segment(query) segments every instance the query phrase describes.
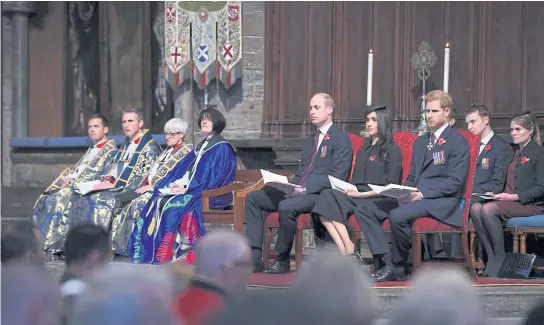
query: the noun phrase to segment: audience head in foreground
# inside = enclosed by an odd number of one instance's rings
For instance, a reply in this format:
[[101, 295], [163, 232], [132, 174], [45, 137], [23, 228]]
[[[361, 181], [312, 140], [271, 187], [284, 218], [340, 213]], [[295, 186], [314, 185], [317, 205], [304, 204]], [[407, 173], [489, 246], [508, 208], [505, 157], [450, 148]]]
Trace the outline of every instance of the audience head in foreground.
[[2, 265], [1, 288], [1, 323], [8, 325], [56, 325], [60, 324], [60, 320], [62, 305], [59, 287], [57, 281], [47, 273], [44, 267], [38, 266], [27, 261], [12, 261], [11, 263]]
[[218, 230], [211, 232], [204, 237], [196, 244], [195, 251], [195, 263], [194, 276], [196, 280], [207, 282], [220, 287], [230, 295], [235, 295], [244, 292], [249, 279], [252, 272], [250, 250], [247, 241], [243, 235], [233, 231]]
[[11, 225], [2, 233], [1, 242], [1, 262], [4, 264], [15, 261], [27, 261], [37, 265], [43, 266], [45, 261], [44, 248], [44, 241], [38, 228], [30, 221], [20, 221]]
[[377, 301], [371, 288], [370, 283], [366, 275], [355, 261], [333, 252], [317, 253], [308, 264], [302, 268], [294, 284], [294, 290], [295, 300], [300, 302], [302, 306], [298, 306], [297, 309], [307, 310], [318, 322], [323, 323], [349, 325], [371, 325], [376, 315]]
[[446, 325], [468, 325], [485, 324], [485, 318], [482, 305], [476, 291], [471, 285], [471, 281], [467, 274], [458, 269], [450, 268], [438, 268], [429, 272], [421, 271], [416, 275], [412, 287], [402, 300], [396, 303], [391, 316], [391, 325], [433, 325], [437, 324]]
[[252, 271], [249, 246], [245, 238], [237, 232], [220, 230], [211, 232], [205, 236], [196, 244], [193, 276], [186, 290], [179, 295], [174, 305], [174, 311], [177, 319], [188, 325], [199, 325], [206, 324], [212, 317], [221, 312], [228, 303], [242, 296]]
[[75, 302], [72, 318], [70, 324], [79, 325], [158, 325], [170, 325], [174, 323], [171, 306], [173, 298], [174, 285], [173, 276], [163, 268], [137, 267], [133, 265], [112, 263], [103, 268], [96, 270], [89, 279], [87, 288]]
[[67, 280], [74, 277], [81, 278], [87, 275], [99, 266], [103, 265], [109, 261], [111, 261], [112, 255], [111, 245], [109, 241], [108, 233], [101, 227], [96, 225], [85, 223], [74, 225], [70, 230], [66, 236], [65, 251], [66, 272], [63, 280]]
[[426, 111], [427, 125], [433, 132], [439, 129], [447, 123], [449, 123], [450, 118], [451, 114], [451, 107], [453, 103], [451, 96], [447, 93], [441, 90], [435, 90], [428, 93], [425, 98], [426, 104]]

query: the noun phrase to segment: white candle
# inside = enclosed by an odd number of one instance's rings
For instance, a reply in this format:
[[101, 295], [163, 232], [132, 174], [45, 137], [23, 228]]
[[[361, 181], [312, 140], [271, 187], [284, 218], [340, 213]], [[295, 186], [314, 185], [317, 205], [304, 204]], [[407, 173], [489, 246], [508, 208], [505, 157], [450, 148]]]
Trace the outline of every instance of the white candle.
[[373, 66], [373, 56], [372, 49], [371, 49], [368, 55], [368, 66], [367, 85], [367, 106], [370, 106], [372, 102], [372, 86]]
[[446, 46], [445, 50], [444, 63], [444, 73], [443, 90], [444, 92], [448, 92], [449, 86], [449, 70], [450, 56], [450, 52], [449, 43], [447, 43]]

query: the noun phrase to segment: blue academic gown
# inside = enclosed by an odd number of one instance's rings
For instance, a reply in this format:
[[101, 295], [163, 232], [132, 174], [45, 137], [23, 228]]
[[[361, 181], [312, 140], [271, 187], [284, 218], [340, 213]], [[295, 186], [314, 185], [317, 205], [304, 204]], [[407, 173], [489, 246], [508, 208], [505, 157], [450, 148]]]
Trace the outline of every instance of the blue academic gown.
[[[142, 210], [141, 217], [135, 227], [128, 244], [128, 253], [133, 263], [139, 263], [158, 264], [175, 260], [181, 260], [188, 263], [192, 263], [194, 257], [192, 247], [206, 232], [203, 224], [201, 198], [202, 191], [223, 187], [233, 183], [236, 169], [236, 156], [234, 148], [221, 136], [215, 135], [209, 141], [197, 164], [197, 156], [204, 141], [199, 144], [175, 169], [156, 186], [153, 196]], [[190, 181], [186, 193], [167, 197], [160, 194], [159, 189], [165, 188], [191, 170]], [[232, 194], [210, 199], [210, 208], [221, 209], [232, 203]]]

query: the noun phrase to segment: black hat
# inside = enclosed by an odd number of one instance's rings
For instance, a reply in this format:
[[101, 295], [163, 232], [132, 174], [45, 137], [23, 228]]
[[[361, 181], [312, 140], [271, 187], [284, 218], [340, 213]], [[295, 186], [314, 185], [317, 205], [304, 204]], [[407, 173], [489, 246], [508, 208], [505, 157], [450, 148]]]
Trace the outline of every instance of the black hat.
[[382, 109], [386, 109], [387, 107], [386, 105], [382, 104], [374, 104], [367, 107], [367, 115], [374, 111]]

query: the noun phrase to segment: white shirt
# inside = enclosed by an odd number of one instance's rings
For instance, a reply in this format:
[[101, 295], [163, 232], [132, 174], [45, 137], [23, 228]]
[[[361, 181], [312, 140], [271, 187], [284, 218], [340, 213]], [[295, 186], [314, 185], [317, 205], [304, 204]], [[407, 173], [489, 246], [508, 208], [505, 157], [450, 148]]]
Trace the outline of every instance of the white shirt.
[[93, 145], [92, 149], [88, 151], [88, 152], [82, 161], [80, 165], [77, 166], [75, 172], [66, 176], [65, 179], [69, 178], [74, 179], [78, 178], [81, 174], [87, 167], [89, 163], [93, 160], [102, 148], [99, 148], [96, 146], [100, 144], [108, 140], [106, 140], [97, 144]]
[[492, 130], [485, 138], [481, 138], [481, 141], [479, 149], [479, 154], [481, 154], [481, 153], [485, 147], [489, 142], [492, 137], [494, 136], [494, 132]]
[[174, 183], [180, 186], [188, 186], [190, 182], [200, 160], [205, 149], [209, 143], [209, 142], [210, 141], [206, 140], [201, 147], [198, 153], [195, 161], [191, 169], [191, 171], [187, 171], [182, 178], [178, 179]]
[[319, 128], [320, 134], [319, 132], [318, 144], [316, 149], [316, 153], [320, 146], [325, 134], [326, 134], [332, 125], [333, 123], [331, 122], [329, 123], [324, 125]]
[[449, 126], [449, 123], [446, 123], [436, 131], [434, 132], [435, 138], [435, 142], [432, 144], [435, 145], [438, 140], [445, 129], [446, 128]]

